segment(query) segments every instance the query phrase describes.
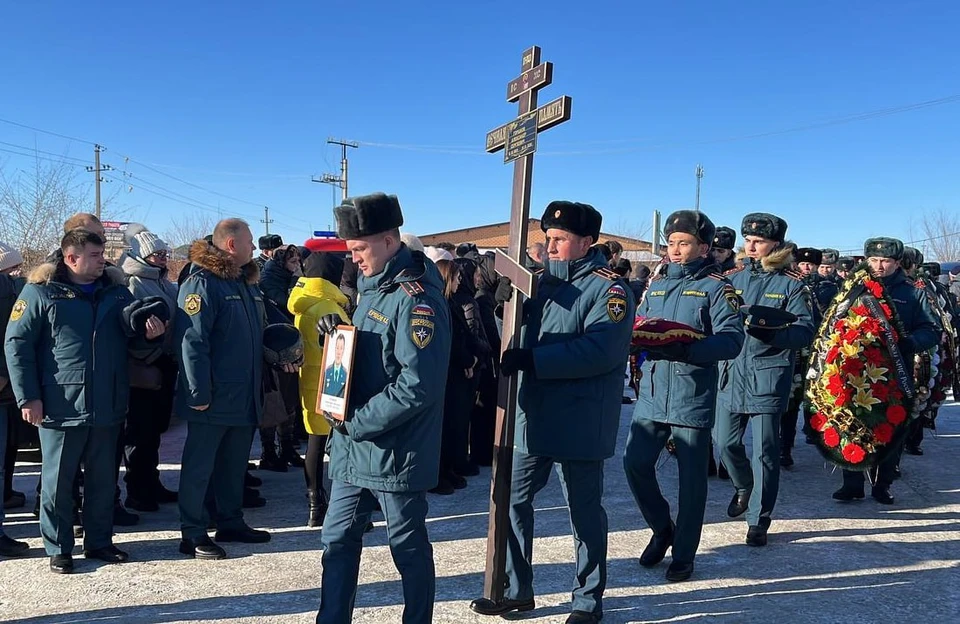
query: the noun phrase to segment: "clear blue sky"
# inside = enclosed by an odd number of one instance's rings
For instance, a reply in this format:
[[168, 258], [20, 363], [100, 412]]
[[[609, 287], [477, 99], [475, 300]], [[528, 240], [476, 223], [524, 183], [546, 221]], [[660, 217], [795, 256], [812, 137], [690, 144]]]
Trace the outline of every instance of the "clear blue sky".
[[[485, 133], [516, 115], [516, 106], [505, 101], [505, 83], [519, 73], [520, 52], [535, 43], [555, 65], [554, 84], [541, 92], [541, 103], [563, 94], [573, 96], [573, 119], [540, 137], [533, 189], [533, 216], [551, 199], [585, 200], [602, 210], [606, 230], [645, 231], [652, 212], [693, 206], [696, 162], [705, 166], [701, 207], [717, 223], [736, 227], [749, 211], [771, 211], [788, 219], [790, 237], [802, 245], [856, 248], [870, 234], [922, 239], [918, 221], [925, 210], [958, 209], [959, 101], [857, 121], [756, 138], [743, 138], [960, 94], [960, 3], [888, 0], [776, 2], [762, 1], [639, 2], [248, 2], [47, 2], [5, 2], [0, 19], [0, 53], [3, 63], [0, 117], [105, 145], [104, 162], [133, 173], [133, 189], [119, 198], [128, 215], [163, 233], [171, 217], [199, 210], [146, 192], [160, 188], [255, 220], [269, 204], [277, 231], [296, 242], [331, 222], [332, 188], [310, 182], [310, 176], [338, 170], [339, 151], [324, 144], [329, 135], [370, 143], [350, 152], [351, 195], [381, 190], [399, 195], [410, 231], [422, 234], [508, 219], [512, 168], [483, 151]], [[91, 146], [0, 123], [0, 141], [89, 160]], [[163, 176], [138, 164], [146, 163], [183, 180], [250, 203], [239, 203]], [[5, 166], [21, 166], [30, 160], [0, 151]], [[419, 146], [408, 150], [372, 144]]]

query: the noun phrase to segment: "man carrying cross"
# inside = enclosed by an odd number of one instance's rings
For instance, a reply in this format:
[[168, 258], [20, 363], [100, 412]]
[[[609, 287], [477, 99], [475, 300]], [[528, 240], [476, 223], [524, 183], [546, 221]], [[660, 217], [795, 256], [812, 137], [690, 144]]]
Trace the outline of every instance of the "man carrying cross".
[[618, 275], [607, 268], [605, 257], [591, 247], [599, 238], [602, 216], [587, 204], [557, 201], [548, 205], [540, 223], [546, 234], [548, 259], [534, 298], [526, 302], [520, 348], [505, 350], [501, 365], [504, 376], [520, 375], [516, 438], [509, 508], [510, 526], [507, 537], [506, 568], [507, 586], [501, 602], [483, 598], [472, 601], [471, 610], [489, 616], [534, 609], [532, 556], [535, 495], [546, 486], [551, 467], [556, 466], [568, 507], [575, 541], [577, 573], [569, 624], [600, 622], [602, 615], [602, 596], [606, 580], [607, 516], [602, 504], [604, 459], [613, 456], [619, 422], [624, 367], [628, 354], [635, 304], [632, 292]]

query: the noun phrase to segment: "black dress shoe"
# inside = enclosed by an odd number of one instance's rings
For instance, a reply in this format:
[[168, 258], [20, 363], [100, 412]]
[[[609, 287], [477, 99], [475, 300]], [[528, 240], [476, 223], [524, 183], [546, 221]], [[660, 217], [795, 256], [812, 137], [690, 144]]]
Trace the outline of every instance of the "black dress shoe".
[[436, 486], [427, 491], [434, 494], [443, 495], [452, 495], [455, 491], [454, 487], [445, 477], [441, 477]]
[[113, 512], [113, 524], [116, 526], [133, 526], [139, 523], [140, 518], [138, 514], [132, 513], [127, 510], [117, 501], [115, 504]]
[[910, 455], [921, 456], [925, 453], [920, 446], [908, 445], [904, 447], [904, 452]]
[[110, 563], [119, 563], [129, 561], [129, 555], [115, 546], [111, 545], [102, 548], [91, 550], [85, 550], [84, 555], [86, 559], [94, 559]]
[[159, 505], [157, 501], [128, 495], [125, 501], [125, 506], [128, 508], [143, 512], [154, 512], [159, 510]]
[[727, 515], [732, 518], [738, 517], [747, 511], [750, 497], [750, 492], [741, 492], [737, 491], [734, 495], [727, 509]]
[[249, 471], [245, 473], [245, 477], [244, 486], [247, 488], [257, 488], [262, 486], [262, 481], [259, 477], [253, 476]]
[[767, 545], [767, 529], [759, 526], [749, 526], [746, 538], [746, 544], [750, 546], [759, 547]]
[[462, 476], [458, 474], [451, 474], [448, 478], [452, 486], [457, 490], [466, 488], [468, 484], [467, 480]]
[[218, 560], [226, 558], [226, 553], [223, 548], [214, 543], [208, 536], [192, 539], [185, 538], [181, 540], [179, 547], [179, 552], [201, 560]]
[[590, 612], [578, 610], [573, 610], [566, 620], [566, 624], [597, 624], [602, 620], [602, 615]]
[[0, 556], [9, 557], [19, 557], [25, 555], [29, 549], [29, 543], [14, 540], [6, 535], [0, 535]]
[[784, 468], [789, 468], [794, 465], [794, 461], [792, 457], [792, 453], [790, 449], [782, 449], [780, 456], [780, 466]]
[[865, 496], [862, 486], [858, 489], [852, 488], [848, 488], [847, 486], [843, 486], [832, 494], [833, 499], [846, 502], [856, 500], [862, 500]]
[[664, 558], [668, 549], [672, 546], [675, 533], [675, 525], [671, 522], [669, 531], [661, 534], [654, 533], [641, 555], [638, 562], [644, 567], [652, 567], [660, 563]]
[[5, 495], [3, 503], [4, 509], [16, 509], [25, 506], [26, 497], [23, 492], [16, 491], [12, 491]]
[[872, 490], [872, 497], [878, 502], [882, 504], [891, 505], [894, 503], [894, 497], [890, 492], [888, 486], [875, 486]]
[[518, 612], [524, 612], [532, 610], [536, 607], [533, 599], [525, 600], [518, 600], [504, 599], [498, 603], [485, 598], [474, 599], [470, 604], [470, 608], [473, 612], [484, 615], [501, 615], [515, 611]]
[[305, 464], [303, 459], [293, 447], [285, 447], [280, 454], [280, 460], [286, 462], [290, 467], [299, 468], [303, 468]]
[[267, 503], [266, 499], [261, 496], [260, 495], [259, 491], [251, 488], [244, 488], [242, 504], [242, 508], [257, 508], [264, 507]]
[[682, 582], [690, 579], [694, 570], [694, 565], [692, 562], [688, 563], [673, 561], [667, 569], [665, 577], [669, 582]]
[[216, 540], [222, 542], [261, 543], [270, 542], [271, 536], [269, 532], [262, 530], [258, 530], [245, 526], [237, 529], [218, 529], [215, 535]]
[[274, 451], [274, 453], [262, 455], [259, 464], [259, 469], [268, 471], [284, 473], [288, 471], [288, 465], [286, 461], [281, 460], [279, 456]]
[[74, 563], [71, 555], [55, 555], [50, 558], [49, 568], [51, 572], [58, 574], [70, 574], [74, 572]]
[[[633, 404], [634, 400], [630, 397], [629, 397], [625, 395], [623, 396], [622, 397], [622, 405], [629, 405]], [[569, 619], [568, 622], [570, 621]]]

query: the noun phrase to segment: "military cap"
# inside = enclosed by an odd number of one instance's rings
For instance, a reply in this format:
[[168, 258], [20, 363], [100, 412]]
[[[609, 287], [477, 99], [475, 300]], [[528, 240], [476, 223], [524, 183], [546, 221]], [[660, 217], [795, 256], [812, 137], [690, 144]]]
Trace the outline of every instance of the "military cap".
[[753, 328], [775, 330], [786, 328], [796, 322], [799, 317], [787, 311], [777, 308], [759, 305], [751, 305], [745, 308], [746, 316], [744, 325], [748, 328]]
[[334, 211], [337, 224], [337, 232], [338, 238], [346, 240], [353, 240], [386, 232], [398, 228], [403, 225], [403, 217], [398, 198], [394, 195], [387, 195], [383, 193], [375, 193], [369, 195], [359, 196], [345, 199]]
[[279, 235], [273, 234], [266, 234], [268, 235], [261, 236], [258, 241], [258, 248], [264, 251], [267, 251], [276, 249], [283, 245], [282, 239]]
[[602, 215], [592, 206], [587, 204], [567, 201], [552, 201], [546, 208], [541, 219], [541, 227], [544, 232], [551, 228], [564, 230], [579, 236], [591, 236], [595, 242], [599, 239], [602, 220]]
[[875, 257], [888, 258], [896, 260], [901, 260], [904, 255], [904, 248], [903, 243], [899, 239], [884, 237], [875, 237], [867, 240], [864, 245], [864, 257]]
[[806, 262], [817, 265], [822, 264], [823, 258], [823, 254], [820, 250], [813, 248], [799, 248], [796, 253], [796, 262]]
[[295, 326], [284, 323], [275, 323], [267, 326], [263, 333], [263, 352], [266, 363], [275, 367], [279, 367], [289, 364], [302, 364], [304, 355], [304, 347], [300, 333]]
[[903, 260], [912, 266], [917, 267], [924, 263], [924, 258], [922, 252], [913, 247], [906, 247], [905, 245], [903, 252]]
[[142, 336], [146, 333], [146, 322], [151, 316], [155, 316], [162, 322], [170, 321], [170, 312], [167, 304], [161, 296], [148, 296], [141, 299], [136, 299], [121, 310], [121, 314], [124, 324], [137, 335]]
[[852, 271], [857, 263], [856, 259], [852, 257], [844, 256], [837, 259], [837, 268], [841, 270], [848, 271]]
[[839, 251], [835, 249], [829, 248], [825, 248], [821, 250], [822, 256], [822, 260], [821, 264], [828, 265], [835, 265], [839, 258]]
[[926, 262], [921, 265], [921, 267], [929, 276], [934, 277], [940, 277], [942, 273], [941, 265], [936, 262]]
[[671, 234], [678, 232], [694, 236], [702, 243], [712, 246], [716, 232], [716, 228], [710, 219], [703, 212], [688, 210], [679, 210], [669, 215], [665, 223], [664, 234], [668, 239]]
[[719, 226], [716, 229], [712, 247], [716, 249], [721, 249], [732, 250], [735, 248], [736, 238], [736, 232], [731, 228], [724, 226]]
[[755, 236], [779, 242], [784, 242], [787, 229], [787, 223], [779, 217], [768, 213], [751, 213], [743, 218], [741, 229], [741, 233], [744, 237], [749, 236]]

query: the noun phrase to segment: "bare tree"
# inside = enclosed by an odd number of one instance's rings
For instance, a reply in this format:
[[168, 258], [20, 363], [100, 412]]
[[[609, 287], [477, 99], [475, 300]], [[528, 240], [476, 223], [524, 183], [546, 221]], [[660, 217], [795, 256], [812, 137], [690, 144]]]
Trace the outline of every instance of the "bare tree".
[[960, 260], [960, 213], [942, 209], [932, 212], [924, 213], [922, 220], [922, 229], [924, 236], [924, 251], [929, 250], [930, 259], [940, 262], [956, 261]]
[[29, 269], [41, 263], [51, 250], [57, 247], [62, 236], [62, 226], [68, 217], [82, 208], [88, 187], [81, 181], [78, 169], [62, 161], [42, 161], [37, 158], [32, 172], [0, 163], [0, 239], [20, 250], [24, 258], [25, 268]]
[[192, 212], [171, 220], [171, 225], [163, 234], [164, 240], [175, 250], [187, 245], [212, 233], [217, 221], [209, 214]]

